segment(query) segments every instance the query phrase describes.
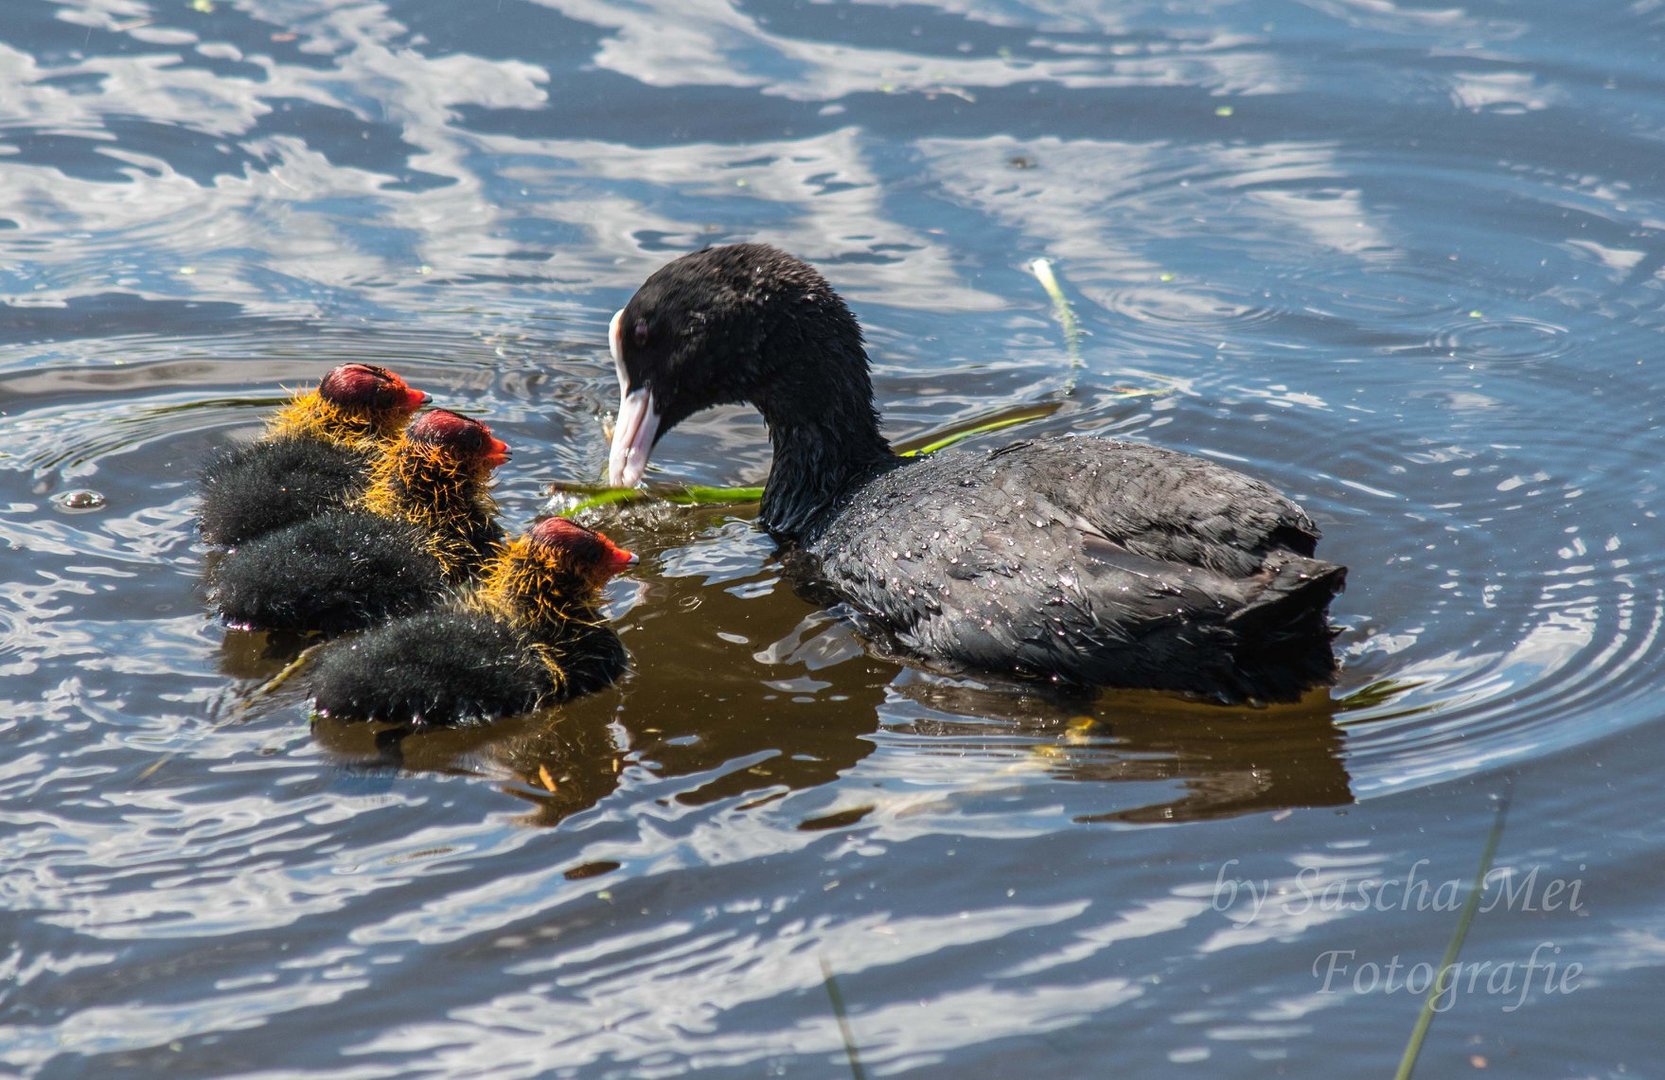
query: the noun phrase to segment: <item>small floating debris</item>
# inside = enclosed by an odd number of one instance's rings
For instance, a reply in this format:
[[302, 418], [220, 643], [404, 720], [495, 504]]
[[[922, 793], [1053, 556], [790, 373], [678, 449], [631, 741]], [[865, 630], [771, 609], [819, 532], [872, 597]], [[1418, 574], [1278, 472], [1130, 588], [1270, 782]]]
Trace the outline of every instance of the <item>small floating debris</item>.
[[83, 513], [101, 509], [107, 505], [107, 498], [101, 493], [91, 489], [75, 489], [52, 496], [51, 501], [59, 510], [70, 513]]

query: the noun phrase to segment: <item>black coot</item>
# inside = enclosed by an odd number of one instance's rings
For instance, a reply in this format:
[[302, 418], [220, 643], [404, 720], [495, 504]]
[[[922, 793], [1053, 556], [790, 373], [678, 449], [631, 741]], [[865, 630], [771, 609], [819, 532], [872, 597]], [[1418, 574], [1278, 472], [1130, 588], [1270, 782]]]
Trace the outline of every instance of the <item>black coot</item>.
[[1195, 456], [1106, 438], [1051, 437], [1017, 442], [988, 452], [952, 451], [914, 458], [896, 456], [880, 433], [861, 330], [847, 306], [813, 267], [768, 245], [744, 244], [702, 250], [655, 271], [613, 320], [609, 334], [622, 392], [609, 466], [613, 485], [637, 484], [659, 437], [689, 415], [717, 404], [749, 402], [763, 412], [774, 457], [762, 503], [761, 523], [792, 552], [817, 589], [850, 603], [874, 629], [916, 654], [969, 667], [1072, 683], [1186, 691], [1227, 700], [1287, 700], [1334, 675], [1326, 606], [1344, 584], [1345, 568], [1313, 558], [1319, 530], [1300, 507], [1263, 483]]
[[300, 393], [269, 420], [266, 431], [258, 442], [220, 449], [200, 473], [200, 532], [206, 544], [234, 547], [250, 538], [345, 505], [367, 487], [371, 463], [398, 438], [412, 414], [428, 400], [428, 395], [407, 385], [398, 375], [379, 367], [354, 362], [331, 370], [315, 389]]
[[252, 539], [227, 555], [209, 574], [209, 601], [228, 623], [254, 629], [336, 633], [422, 610], [440, 599], [448, 586], [476, 576], [504, 537], [490, 492], [491, 471], [508, 459], [508, 447], [480, 422], [440, 408], [422, 414], [372, 467], [370, 485], [352, 509], [334, 510]]
[[611, 683], [625, 669], [626, 655], [616, 635], [605, 626], [597, 606], [602, 583], [636, 560], [603, 536], [563, 519], [552, 517], [507, 545], [488, 567], [480, 586], [459, 603], [392, 622], [331, 646], [318, 661], [314, 677], [314, 707], [322, 716], [440, 726], [486, 721], [586, 693]]

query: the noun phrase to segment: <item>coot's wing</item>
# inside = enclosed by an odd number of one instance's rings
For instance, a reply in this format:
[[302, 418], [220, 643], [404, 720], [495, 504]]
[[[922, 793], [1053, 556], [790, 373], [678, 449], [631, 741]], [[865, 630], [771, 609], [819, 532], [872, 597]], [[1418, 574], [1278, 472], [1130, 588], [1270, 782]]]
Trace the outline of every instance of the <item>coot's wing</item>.
[[1101, 438], [1062, 437], [1019, 444], [986, 455], [980, 473], [1015, 503], [1041, 496], [1061, 515], [1060, 523], [1102, 536], [1152, 558], [1219, 570], [1237, 577], [1257, 572], [1267, 555], [1277, 550], [1312, 557], [1321, 532], [1302, 508], [1263, 482], [1207, 460], [1162, 448]]
[[[1333, 587], [1319, 578], [1333, 568], [1280, 548], [1270, 555], [1215, 551], [1239, 536], [1267, 545], [1277, 529], [1310, 523], [1287, 501], [1259, 485], [1271, 498], [1258, 514], [1229, 506], [1217, 524], [1203, 508], [1205, 493], [1247, 479], [1199, 461], [1191, 490], [1147, 467], [1143, 490], [1160, 494], [1165, 480], [1198, 508], [1158, 520], [1105, 478], [1106, 458], [1094, 455], [1092, 440], [1056, 440], [1000, 455], [946, 455], [906, 465], [868, 484], [810, 545], [824, 576], [847, 601], [886, 626], [910, 649], [984, 668], [1063, 677], [1074, 681], [1201, 690], [1235, 696], [1289, 696], [1287, 689], [1241, 667], [1245, 628], [1261, 621], [1244, 615], [1266, 606], [1277, 623], [1255, 627], [1264, 642], [1287, 638], [1282, 625], [1294, 607], [1296, 621], [1319, 620]], [[1282, 605], [1283, 596], [1309, 587], [1312, 593]], [[1326, 671], [1322, 655], [1305, 667]], [[1194, 561], [1180, 556], [1188, 549], [1199, 550]]]

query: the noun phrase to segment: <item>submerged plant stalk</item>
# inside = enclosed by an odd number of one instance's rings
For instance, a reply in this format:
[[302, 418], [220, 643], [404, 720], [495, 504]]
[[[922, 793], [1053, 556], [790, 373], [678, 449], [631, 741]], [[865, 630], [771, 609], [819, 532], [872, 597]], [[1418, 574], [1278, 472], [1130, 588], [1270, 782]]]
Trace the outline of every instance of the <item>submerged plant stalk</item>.
[[1495, 820], [1482, 855], [1475, 879], [1461, 913], [1458, 924], [1441, 960], [1438, 971], [1431, 985], [1395, 1075], [1395, 1080], [1410, 1080], [1418, 1057], [1435, 1013], [1438, 1000], [1447, 987], [1446, 978], [1453, 970], [1484, 891], [1485, 881], [1490, 870], [1500, 841], [1512, 796], [1512, 781], [1506, 789], [1497, 811]]
[[859, 1055], [843, 1000], [830, 966], [824, 956], [817, 957], [824, 977], [824, 983], [836, 1018], [852, 1076], [856, 1080], [865, 1080], [865, 1073], [859, 1059]]
[[1080, 346], [1081, 332], [1071, 304], [1064, 293], [1049, 259], [1037, 258], [1028, 264], [1028, 268], [1053, 302], [1053, 313], [1062, 330], [1067, 354], [1070, 361], [1070, 369], [1062, 392], [1065, 397], [1073, 395], [1080, 371], [1085, 365]]

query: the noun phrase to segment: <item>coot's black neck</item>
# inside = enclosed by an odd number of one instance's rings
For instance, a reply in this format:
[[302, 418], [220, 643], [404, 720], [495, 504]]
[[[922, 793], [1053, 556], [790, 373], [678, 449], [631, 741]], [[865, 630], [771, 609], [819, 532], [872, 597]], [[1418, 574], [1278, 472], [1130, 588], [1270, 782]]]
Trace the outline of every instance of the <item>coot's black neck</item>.
[[801, 540], [818, 528], [837, 507], [841, 496], [865, 480], [901, 463], [879, 430], [865, 353], [858, 347], [851, 354], [827, 358], [827, 362], [795, 365], [796, 379], [769, 388], [752, 396], [768, 425], [774, 458], [762, 500], [760, 521], [779, 540]]

